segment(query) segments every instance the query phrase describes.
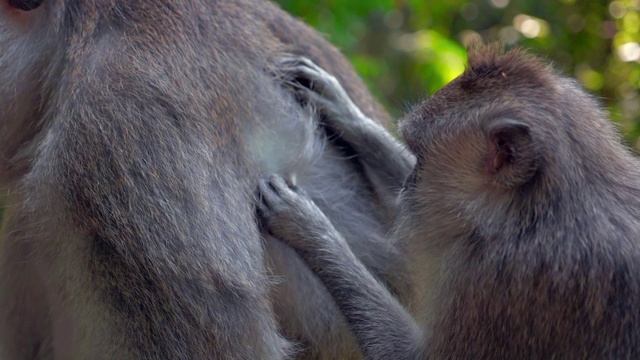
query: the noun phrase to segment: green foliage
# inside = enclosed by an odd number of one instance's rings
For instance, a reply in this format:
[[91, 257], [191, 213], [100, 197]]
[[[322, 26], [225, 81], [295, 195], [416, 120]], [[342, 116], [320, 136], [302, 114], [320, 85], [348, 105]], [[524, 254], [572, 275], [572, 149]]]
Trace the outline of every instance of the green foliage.
[[619, 123], [630, 144], [640, 150], [640, 17], [638, 0], [594, 1], [568, 0], [433, 0], [375, 0], [359, 1], [321, 0], [315, 1], [275, 0], [286, 10], [318, 29], [345, 53], [373, 91], [392, 113], [399, 115], [406, 110], [407, 105], [429, 95], [463, 71], [465, 60], [465, 47], [478, 41], [500, 41], [510, 46], [520, 45], [549, 58], [566, 74], [576, 78], [590, 91], [600, 98], [610, 111], [612, 118]]

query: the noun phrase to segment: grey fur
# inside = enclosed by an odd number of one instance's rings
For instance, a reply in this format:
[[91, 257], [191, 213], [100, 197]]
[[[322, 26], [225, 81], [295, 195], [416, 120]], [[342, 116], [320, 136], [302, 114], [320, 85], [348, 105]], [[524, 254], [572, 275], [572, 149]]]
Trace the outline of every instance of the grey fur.
[[[309, 104], [322, 115], [323, 125], [336, 132], [355, 152], [358, 159], [362, 162], [378, 193], [385, 195], [385, 202], [389, 208], [393, 209], [393, 205], [401, 184], [414, 166], [415, 160], [412, 154], [407, 151], [403, 144], [398, 141], [379, 123], [366, 116], [353, 102], [342, 87], [336, 77], [328, 73], [309, 59], [300, 57], [287, 57], [282, 60], [279, 66], [284, 77], [294, 80], [289, 82], [289, 86], [294, 88], [298, 97], [304, 102]], [[306, 79], [310, 81], [311, 89], [298, 84], [295, 79]]]
[[[412, 111], [401, 126], [404, 139], [418, 160], [400, 198], [398, 218], [390, 238], [406, 256], [410, 290], [396, 298], [366, 270], [343, 236], [301, 190], [289, 186], [276, 175], [258, 185], [263, 197], [258, 209], [268, 230], [297, 250], [328, 288], [355, 335], [366, 359], [636, 359], [640, 357], [640, 180], [640, 163], [620, 143], [619, 136], [595, 101], [573, 80], [564, 78], [545, 63], [517, 50], [504, 52], [495, 45], [471, 51], [469, 70]], [[320, 108], [343, 108], [345, 92], [335, 90], [335, 84], [304, 59], [302, 82], [334, 84], [321, 90], [302, 90], [311, 104], [319, 103]], [[361, 118], [350, 113], [324, 112], [333, 128], [347, 132], [357, 144], [376, 143], [382, 139], [362, 130], [363, 139], [350, 130]], [[379, 143], [370, 148], [354, 146], [364, 153], [391, 145]], [[384, 167], [394, 166], [391, 155]]]
[[381, 280], [399, 286], [390, 269], [403, 262], [384, 237], [389, 221], [358, 162], [346, 158], [313, 124], [314, 112], [301, 107], [275, 76], [275, 61], [287, 54], [304, 54], [337, 74], [364, 113], [383, 120], [387, 116], [369, 94], [346, 60], [314, 31], [291, 18], [269, 2], [249, 0], [216, 1], [192, 0], [173, 1], [55, 0], [27, 12], [0, 6], [0, 185], [7, 200], [0, 250], [0, 359], [281, 359], [292, 355], [300, 358], [345, 359], [361, 357], [355, 341], [322, 284], [291, 249], [259, 232], [253, 205], [259, 176], [274, 172], [295, 178], [298, 185], [305, 188], [340, 231], [350, 236], [351, 247]]

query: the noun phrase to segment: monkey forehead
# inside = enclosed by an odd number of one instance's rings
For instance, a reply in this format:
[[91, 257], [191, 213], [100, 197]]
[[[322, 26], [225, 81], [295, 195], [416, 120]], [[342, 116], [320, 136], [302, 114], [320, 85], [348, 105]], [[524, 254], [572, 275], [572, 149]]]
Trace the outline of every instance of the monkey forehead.
[[532, 93], [536, 94], [555, 89], [554, 80], [558, 76], [548, 62], [542, 60], [528, 53], [524, 50], [517, 48], [506, 51], [498, 43], [469, 50], [468, 66], [464, 73], [435, 94], [432, 100], [424, 104], [426, 112], [439, 113], [438, 109], [444, 106], [456, 106], [460, 102], [485, 97], [495, 98], [506, 95], [510, 97], [519, 96], [529, 97]]
[[548, 63], [532, 55], [521, 49], [514, 49], [506, 51], [498, 44], [494, 44], [470, 49], [468, 65], [464, 73], [436, 92], [428, 99], [420, 104], [411, 111], [401, 126], [401, 130], [405, 138], [409, 142], [412, 135], [429, 127], [441, 117], [450, 118], [451, 113], [460, 114], [466, 112], [471, 115], [474, 109], [484, 106], [490, 102], [512, 102], [519, 98], [525, 102], [533, 98], [546, 98], [553, 97], [557, 90], [556, 81], [559, 76]]
[[464, 89], [468, 88], [473, 89], [480, 86], [526, 82], [538, 86], [548, 86], [553, 78], [553, 70], [550, 63], [530, 54], [523, 49], [517, 48], [506, 51], [498, 44], [491, 45], [474, 48], [469, 51], [469, 55], [468, 66], [466, 70], [460, 77], [460, 86]]

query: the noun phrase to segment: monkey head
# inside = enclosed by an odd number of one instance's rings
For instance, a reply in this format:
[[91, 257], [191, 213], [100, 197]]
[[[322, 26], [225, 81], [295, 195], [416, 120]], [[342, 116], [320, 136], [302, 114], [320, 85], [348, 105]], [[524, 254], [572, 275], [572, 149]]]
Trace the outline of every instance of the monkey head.
[[568, 188], [593, 168], [602, 165], [593, 163], [594, 148], [613, 154], [607, 138], [616, 136], [595, 102], [572, 80], [563, 78], [545, 62], [519, 50], [504, 51], [496, 45], [470, 50], [468, 67], [463, 74], [416, 107], [401, 124], [401, 132], [409, 148], [417, 157], [416, 167], [407, 181], [401, 200], [408, 216], [416, 218], [414, 232], [419, 228], [420, 236], [437, 237], [443, 234], [467, 234], [487, 224], [498, 223], [521, 217], [519, 204], [531, 204], [526, 208], [534, 208], [553, 192]]

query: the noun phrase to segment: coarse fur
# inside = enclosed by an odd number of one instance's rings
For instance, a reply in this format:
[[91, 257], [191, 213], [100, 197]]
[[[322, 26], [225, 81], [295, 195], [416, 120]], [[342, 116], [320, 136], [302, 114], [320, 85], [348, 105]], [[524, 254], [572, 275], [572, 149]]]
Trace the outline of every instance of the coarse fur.
[[[406, 254], [410, 293], [401, 301], [407, 304], [406, 310], [352, 253], [344, 237], [302, 191], [288, 185], [277, 176], [259, 183], [263, 199], [258, 209], [269, 231], [296, 249], [329, 289], [353, 331], [366, 358], [373, 359], [553, 359], [634, 359], [640, 357], [640, 204], [640, 162], [621, 144], [620, 137], [595, 100], [583, 91], [576, 81], [564, 77], [543, 61], [520, 50], [503, 51], [498, 45], [472, 49], [466, 72], [412, 110], [401, 125], [402, 137], [418, 160], [399, 197], [397, 220], [391, 235], [392, 241]], [[322, 92], [297, 89], [328, 115], [341, 113], [334, 108], [348, 108], [350, 100], [338, 98], [339, 92], [319, 69], [299, 71], [312, 77], [305, 81], [325, 84]], [[363, 156], [386, 144], [367, 145], [381, 140], [364, 131], [359, 139], [352, 124], [372, 121], [364, 117], [342, 116], [329, 121], [331, 127], [348, 132], [351, 146]]]
[[301, 107], [275, 76], [277, 60], [288, 54], [305, 54], [336, 74], [363, 113], [384, 120], [386, 115], [368, 93], [345, 59], [315, 32], [264, 0], [189, 0], [175, 1], [51, 0], [30, 11], [22, 11], [5, 1], [0, 4], [0, 185], [7, 198], [0, 250], [0, 359], [281, 359], [288, 356], [324, 359], [361, 357], [355, 341], [325, 288], [294, 251], [274, 239], [261, 236], [253, 208], [257, 178], [275, 171], [295, 180], [352, 241], [351, 247], [381, 280], [395, 285], [392, 268], [403, 262], [384, 237], [389, 220], [359, 163], [349, 159], [313, 125], [314, 112]]

